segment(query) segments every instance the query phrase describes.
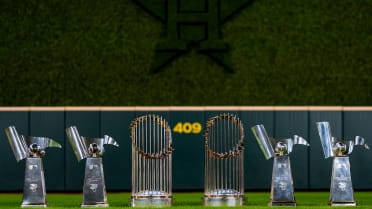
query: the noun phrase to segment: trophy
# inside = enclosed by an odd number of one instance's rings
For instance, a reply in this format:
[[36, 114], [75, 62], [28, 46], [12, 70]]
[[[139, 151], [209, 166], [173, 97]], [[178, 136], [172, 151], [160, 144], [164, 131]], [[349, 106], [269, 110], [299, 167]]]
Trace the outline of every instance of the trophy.
[[173, 150], [172, 143], [171, 130], [166, 120], [159, 116], [155, 115], [147, 115], [137, 118], [132, 121], [130, 128], [132, 148], [132, 184], [131, 207], [164, 207], [172, 205], [172, 154]]
[[364, 137], [356, 136], [354, 140], [347, 141], [342, 139], [338, 139], [332, 136], [331, 130], [329, 122], [316, 122], [322, 146], [324, 152], [325, 158], [333, 157], [332, 176], [331, 180], [330, 197], [329, 204], [332, 206], [356, 206], [356, 203], [354, 199], [354, 195], [351, 177], [350, 168], [349, 155], [352, 153], [354, 146], [358, 145], [363, 146], [367, 149], [369, 149], [368, 145], [365, 142]]
[[14, 126], [11, 126], [7, 128], [6, 127], [5, 132], [10, 144], [12, 150], [17, 161], [18, 162], [26, 157], [26, 163], [24, 184], [23, 195], [22, 207], [47, 207], [46, 191], [44, 173], [43, 166], [41, 158], [45, 156], [46, 152], [45, 153], [46, 148], [51, 147], [56, 147], [61, 148], [61, 145], [55, 141], [49, 138], [45, 137], [36, 137], [19, 135], [19, 134]]
[[205, 206], [242, 206], [245, 200], [244, 191], [244, 133], [243, 126], [239, 118], [230, 114], [221, 114], [211, 118], [206, 122], [205, 139], [205, 177], [204, 181], [205, 185], [204, 198], [203, 198]]
[[76, 127], [73, 126], [66, 129], [66, 133], [75, 154], [78, 160], [79, 161], [86, 158], [85, 174], [83, 190], [83, 199], [81, 207], [108, 207], [109, 205], [107, 199], [102, 161], [102, 157], [104, 153], [104, 145], [109, 144], [117, 147], [120, 145], [111, 137], [105, 134], [103, 138], [89, 138], [80, 136]]
[[251, 128], [254, 135], [259, 145], [262, 152], [267, 160], [274, 157], [271, 191], [269, 206], [296, 206], [296, 203], [294, 194], [293, 181], [290, 161], [289, 154], [293, 151], [293, 146], [297, 144], [302, 145], [309, 146], [308, 142], [303, 138], [299, 136], [295, 135], [291, 138], [283, 139], [276, 139], [268, 137], [267, 133], [263, 125], [256, 125]]

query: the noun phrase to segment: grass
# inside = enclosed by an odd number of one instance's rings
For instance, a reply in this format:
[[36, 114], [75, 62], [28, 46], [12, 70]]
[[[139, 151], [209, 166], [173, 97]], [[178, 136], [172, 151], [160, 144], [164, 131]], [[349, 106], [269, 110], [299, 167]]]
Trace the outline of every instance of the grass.
[[[327, 192], [296, 192], [297, 205], [298, 204], [297, 208], [309, 208], [320, 209], [331, 208], [327, 204], [329, 193]], [[48, 194], [49, 208], [57, 209], [72, 208], [70, 209], [80, 208], [82, 194], [61, 194], [51, 193], [53, 194]], [[192, 208], [214, 208], [212, 207], [206, 207], [202, 206], [201, 198], [203, 194], [199, 192], [194, 193], [174, 193], [174, 204], [173, 208], [185, 209]], [[265, 208], [271, 208], [267, 206], [269, 196], [269, 192], [246, 192], [247, 202], [242, 208], [258, 209]], [[108, 193], [108, 200], [111, 208], [130, 208], [128, 204], [129, 204], [130, 193]], [[10, 209], [15, 208], [19, 208], [22, 197], [22, 194], [12, 194], [2, 193], [0, 196], [0, 208], [5, 208]], [[355, 192], [355, 198], [358, 204], [357, 208], [372, 208], [372, 192]], [[280, 207], [281, 209], [292, 208], [294, 207]], [[226, 207], [218, 207], [222, 209]]]

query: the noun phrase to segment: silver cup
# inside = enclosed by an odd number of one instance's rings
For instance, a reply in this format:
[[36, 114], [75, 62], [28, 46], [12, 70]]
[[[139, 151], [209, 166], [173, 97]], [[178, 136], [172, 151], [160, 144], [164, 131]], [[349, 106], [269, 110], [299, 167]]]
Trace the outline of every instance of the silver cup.
[[293, 146], [297, 144], [302, 145], [309, 146], [308, 142], [303, 138], [295, 134], [292, 138], [282, 139], [275, 139], [268, 136], [266, 131], [263, 125], [256, 125], [251, 128], [254, 135], [260, 147], [262, 152], [267, 160], [273, 158], [274, 158], [273, 168], [271, 189], [271, 193], [269, 205], [272, 206], [296, 206], [296, 203], [294, 194], [293, 181], [290, 161], [289, 154], [293, 151]]
[[173, 153], [171, 130], [166, 120], [159, 116], [155, 115], [144, 115], [146, 116], [139, 117], [132, 121], [130, 128], [132, 147], [132, 184], [131, 207], [164, 207], [172, 205], [172, 151]]
[[243, 125], [238, 117], [230, 114], [221, 114], [211, 118], [206, 122], [205, 136], [205, 177], [204, 181], [205, 185], [204, 198], [204, 205], [209, 206], [242, 206], [245, 200], [244, 189], [244, 134]]
[[80, 136], [79, 132], [75, 126], [73, 126], [66, 129], [66, 133], [75, 154], [78, 160], [79, 161], [86, 158], [85, 174], [83, 190], [83, 199], [81, 207], [108, 207], [107, 196], [106, 192], [104, 174], [102, 161], [102, 157], [105, 151], [103, 146], [107, 144], [118, 147], [120, 145], [111, 137], [105, 134], [103, 138], [89, 138]]
[[338, 139], [332, 136], [331, 130], [329, 122], [317, 122], [317, 127], [325, 157], [326, 158], [333, 157], [333, 161], [331, 183], [329, 204], [333, 206], [356, 206], [353, 189], [350, 168], [349, 155], [352, 153], [354, 146], [358, 145], [369, 149], [369, 148], [363, 137], [356, 136], [354, 140], [347, 141], [342, 139]]
[[41, 158], [45, 156], [46, 152], [45, 153], [46, 148], [50, 147], [54, 147], [61, 148], [61, 145], [55, 141], [49, 138], [45, 137], [38, 137], [24, 136], [19, 134], [14, 126], [11, 126], [7, 128], [6, 127], [5, 132], [12, 150], [17, 162], [26, 158], [26, 164], [25, 173], [23, 194], [22, 207], [47, 207], [47, 203], [44, 172], [42, 160]]

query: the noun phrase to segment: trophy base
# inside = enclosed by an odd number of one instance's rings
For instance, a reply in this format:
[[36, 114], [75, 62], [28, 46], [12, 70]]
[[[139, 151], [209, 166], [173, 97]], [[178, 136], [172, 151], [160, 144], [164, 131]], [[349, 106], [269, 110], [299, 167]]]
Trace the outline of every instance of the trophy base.
[[269, 201], [268, 206], [291, 206], [295, 207], [297, 206], [296, 202], [270, 202]]
[[356, 202], [330, 202], [329, 205], [332, 206], [356, 206]]
[[142, 207], [140, 208], [147, 207], [154, 207], [159, 208], [164, 207], [168, 207], [172, 206], [172, 198], [170, 197], [139, 197], [141, 198], [136, 197], [132, 197], [130, 203], [132, 207]]
[[269, 206], [296, 206], [295, 196], [294, 195], [293, 180], [292, 176], [290, 160], [289, 156], [285, 155], [286, 156], [277, 156], [274, 158], [272, 178], [271, 192]]
[[26, 160], [25, 175], [24, 180], [23, 197], [21, 207], [24, 208], [47, 208], [47, 203], [45, 186], [45, 182], [43, 166], [42, 159], [37, 157], [34, 158], [29, 156]]
[[83, 204], [82, 203], [81, 208], [98, 208], [103, 207], [101, 208], [108, 207], [109, 207], [109, 204], [105, 203], [98, 203], [96, 204]]
[[47, 208], [47, 204], [22, 204], [21, 207], [24, 208]]
[[331, 186], [329, 202], [329, 205], [334, 206], [356, 206], [353, 189], [351, 177], [349, 157], [334, 157], [333, 162], [332, 171]]
[[218, 197], [205, 197], [203, 198], [204, 206], [225, 206], [232, 207], [239, 206], [243, 206], [245, 199], [244, 197], [237, 197], [225, 196], [222, 196]]
[[82, 208], [109, 207], [107, 200], [103, 169], [102, 158], [90, 157], [86, 159], [85, 174], [83, 190], [83, 200], [81, 206]]

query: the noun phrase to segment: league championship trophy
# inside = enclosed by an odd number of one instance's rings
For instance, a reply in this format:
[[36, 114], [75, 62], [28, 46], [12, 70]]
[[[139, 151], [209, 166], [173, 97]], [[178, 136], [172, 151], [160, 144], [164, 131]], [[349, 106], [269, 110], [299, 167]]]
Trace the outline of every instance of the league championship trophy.
[[263, 125], [256, 125], [251, 128], [254, 135], [259, 145], [262, 152], [267, 160], [274, 157], [273, 169], [272, 176], [271, 195], [270, 199], [269, 206], [296, 206], [296, 203], [294, 194], [293, 181], [290, 160], [289, 155], [292, 151], [294, 145], [298, 144], [302, 145], [309, 146], [308, 142], [303, 138], [299, 136], [295, 135], [291, 138], [283, 139], [275, 139], [268, 137], [267, 133]]
[[45, 156], [46, 152], [45, 153], [46, 148], [50, 147], [54, 147], [61, 148], [61, 145], [55, 141], [49, 138], [45, 137], [36, 137], [19, 135], [19, 134], [14, 126], [11, 126], [7, 128], [6, 127], [5, 132], [11, 146], [13, 152], [18, 163], [22, 159], [26, 158], [26, 163], [24, 184], [23, 195], [22, 207], [47, 207], [46, 191], [44, 173], [42, 160], [41, 158]]
[[330, 197], [329, 204], [332, 206], [356, 206], [351, 178], [349, 156], [353, 150], [354, 146], [358, 145], [363, 146], [367, 149], [369, 148], [363, 137], [356, 136], [354, 140], [347, 141], [333, 137], [331, 131], [329, 122], [316, 122], [322, 146], [324, 152], [325, 158], [333, 157], [332, 176], [331, 180]]
[[76, 127], [73, 126], [66, 129], [66, 133], [75, 154], [78, 160], [79, 161], [86, 158], [85, 174], [83, 190], [83, 199], [81, 207], [108, 207], [105, 183], [103, 167], [102, 161], [102, 157], [105, 151], [103, 146], [107, 144], [117, 146], [118, 148], [119, 144], [111, 137], [105, 134], [103, 138], [89, 138], [80, 136]]
[[172, 205], [172, 154], [173, 150], [172, 143], [171, 130], [166, 120], [159, 116], [155, 115], [144, 115], [146, 116], [139, 117], [132, 121], [130, 128], [132, 147], [132, 184], [131, 207], [164, 207]]
[[239, 118], [230, 114], [221, 114], [211, 118], [206, 122], [205, 139], [205, 178], [204, 205], [209, 206], [242, 206], [245, 200], [244, 191], [244, 133], [243, 126]]

